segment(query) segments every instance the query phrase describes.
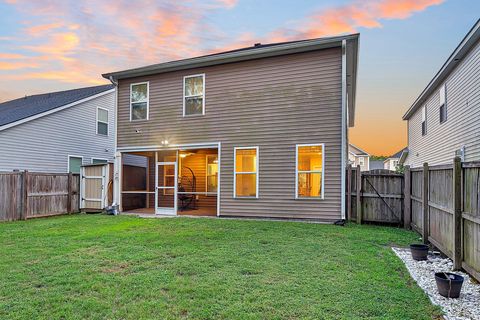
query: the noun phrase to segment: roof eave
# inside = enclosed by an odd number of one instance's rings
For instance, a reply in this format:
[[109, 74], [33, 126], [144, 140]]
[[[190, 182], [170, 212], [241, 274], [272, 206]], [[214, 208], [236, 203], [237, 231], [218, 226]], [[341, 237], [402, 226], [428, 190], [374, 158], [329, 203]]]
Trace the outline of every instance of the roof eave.
[[116, 80], [149, 75], [174, 71], [215, 65], [268, 57], [296, 53], [336, 47], [342, 46], [342, 40], [358, 40], [358, 34], [351, 34], [351, 35], [309, 40], [296, 43], [288, 43], [281, 45], [248, 50], [249, 51], [228, 52], [223, 54], [211, 55], [163, 63], [132, 69], [121, 71], [102, 74], [103, 78]]
[[418, 97], [407, 111], [402, 118], [404, 120], [408, 120], [419, 108], [436, 89], [450, 74], [468, 53], [477, 42], [480, 41], [480, 19], [479, 19], [453, 52], [434, 77]]

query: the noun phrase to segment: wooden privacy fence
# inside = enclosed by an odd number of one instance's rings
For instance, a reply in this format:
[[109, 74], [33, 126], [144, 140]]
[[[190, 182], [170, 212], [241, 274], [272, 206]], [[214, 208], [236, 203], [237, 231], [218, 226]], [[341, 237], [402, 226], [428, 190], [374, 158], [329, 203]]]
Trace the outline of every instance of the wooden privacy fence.
[[379, 169], [365, 172], [361, 172], [359, 167], [353, 168], [350, 165], [347, 170], [347, 214], [350, 219], [359, 223], [366, 222], [388, 223], [399, 224], [403, 222], [403, 210], [404, 206], [403, 201], [404, 176], [388, 170]]
[[403, 175], [394, 173], [368, 172], [362, 173], [356, 168], [347, 167], [347, 217], [359, 223], [366, 222], [397, 223], [408, 229], [412, 229], [421, 234], [424, 242], [433, 245], [453, 260], [455, 269], [462, 268], [480, 281], [480, 162], [461, 163], [460, 158], [455, 158], [451, 164], [445, 165], [429, 166], [426, 162], [422, 168], [412, 168], [406, 167]]
[[79, 196], [80, 180], [78, 174], [58, 173], [32, 173], [26, 171], [22, 172], [0, 172], [0, 221], [11, 221], [18, 220], [77, 212], [79, 211]]

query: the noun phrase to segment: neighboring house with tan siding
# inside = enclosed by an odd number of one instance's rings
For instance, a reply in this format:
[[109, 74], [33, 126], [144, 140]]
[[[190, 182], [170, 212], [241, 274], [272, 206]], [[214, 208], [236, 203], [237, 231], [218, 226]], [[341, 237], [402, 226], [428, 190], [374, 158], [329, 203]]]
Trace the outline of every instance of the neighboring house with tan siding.
[[431, 165], [451, 163], [456, 155], [460, 156], [466, 161], [480, 161], [480, 20], [478, 20], [428, 85], [402, 118], [408, 121], [408, 153], [402, 158], [401, 163], [415, 167], [419, 167], [426, 161]]
[[[331, 222], [345, 218], [345, 170], [348, 159], [347, 129], [354, 124], [357, 66], [358, 34], [335, 37], [264, 45], [260, 44], [247, 48], [105, 74], [103, 76], [117, 85], [117, 132], [115, 196], [121, 211], [144, 214], [228, 216], [313, 219]], [[122, 160], [132, 156], [143, 157], [145, 165], [125, 165]]]
[[348, 153], [349, 162], [352, 166], [353, 167], [360, 167], [362, 172], [363, 171], [369, 171], [370, 169], [370, 155], [366, 152], [356, 146], [352, 144], [349, 144], [349, 155]]
[[27, 96], [17, 99], [0, 103], [0, 171], [25, 170], [34, 172], [63, 173], [69, 172], [80, 173], [80, 165], [105, 162], [114, 160], [114, 135], [115, 127], [114, 108], [115, 88], [111, 85], [98, 86]]

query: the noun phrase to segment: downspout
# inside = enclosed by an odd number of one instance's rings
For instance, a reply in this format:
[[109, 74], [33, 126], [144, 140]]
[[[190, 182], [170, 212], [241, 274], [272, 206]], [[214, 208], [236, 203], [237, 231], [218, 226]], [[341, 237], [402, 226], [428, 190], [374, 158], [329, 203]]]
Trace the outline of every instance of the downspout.
[[117, 132], [118, 128], [117, 124], [118, 106], [118, 82], [110, 75], [109, 79], [111, 83], [115, 86], [114, 113], [114, 163], [113, 186], [113, 202], [111, 206], [118, 205], [121, 211], [120, 183], [121, 156], [121, 154], [117, 150]]
[[342, 42], [342, 64], [341, 77], [342, 93], [341, 97], [342, 123], [341, 152], [341, 218], [344, 219], [346, 218], [345, 209], [346, 211], [346, 197], [345, 193], [346, 185], [346, 162], [347, 142], [347, 123], [346, 119], [347, 115], [347, 85], [346, 81], [347, 77], [346, 72], [346, 42], [345, 38]]

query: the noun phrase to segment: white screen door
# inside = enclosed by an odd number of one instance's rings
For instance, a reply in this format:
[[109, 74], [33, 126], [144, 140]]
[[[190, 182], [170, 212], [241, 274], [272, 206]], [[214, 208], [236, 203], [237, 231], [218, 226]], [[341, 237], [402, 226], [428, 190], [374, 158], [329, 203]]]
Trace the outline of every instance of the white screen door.
[[176, 187], [177, 175], [177, 166], [176, 162], [159, 162], [157, 163], [155, 199], [156, 214], [171, 215], [176, 215], [177, 201], [177, 191]]

